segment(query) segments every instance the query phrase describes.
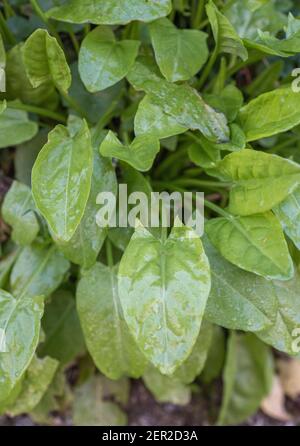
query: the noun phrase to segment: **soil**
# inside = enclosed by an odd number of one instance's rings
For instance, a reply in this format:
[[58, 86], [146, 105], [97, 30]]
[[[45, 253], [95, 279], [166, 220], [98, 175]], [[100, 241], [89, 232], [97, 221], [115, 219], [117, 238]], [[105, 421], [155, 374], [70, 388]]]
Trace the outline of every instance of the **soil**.
[[[220, 384], [218, 383], [205, 392], [200, 389], [198, 393], [193, 396], [191, 403], [185, 406], [181, 406], [170, 404], [160, 404], [156, 402], [149, 392], [140, 381], [134, 381], [132, 385], [129, 403], [125, 409], [127, 413], [129, 426], [206, 426], [213, 425], [216, 418], [219, 405]], [[292, 426], [299, 425], [300, 417], [300, 398], [294, 402], [288, 401], [287, 406], [295, 415], [299, 422], [281, 422], [267, 416], [260, 411], [243, 424], [245, 426]], [[33, 426], [34, 424], [30, 417], [25, 415], [14, 418], [4, 417], [0, 417], [0, 426]], [[61, 425], [70, 424], [61, 418], [56, 424]]]

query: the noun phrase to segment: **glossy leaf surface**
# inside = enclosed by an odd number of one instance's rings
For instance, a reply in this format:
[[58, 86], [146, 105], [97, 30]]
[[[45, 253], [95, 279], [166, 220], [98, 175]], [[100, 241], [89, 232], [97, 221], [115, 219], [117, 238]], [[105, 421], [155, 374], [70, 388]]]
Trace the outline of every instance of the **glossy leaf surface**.
[[127, 324], [137, 343], [147, 358], [164, 374], [172, 374], [188, 357], [199, 333], [203, 315], [210, 288], [210, 280], [209, 265], [200, 240], [191, 230], [184, 226], [180, 228], [174, 228], [166, 242], [155, 238], [144, 227], [138, 227], [129, 244], [122, 258], [119, 271], [119, 288], [120, 298]]
[[237, 217], [219, 218], [213, 219], [206, 223], [206, 231], [211, 241], [224, 257], [232, 263], [247, 271], [253, 272], [268, 279], [286, 280], [291, 279], [294, 273], [293, 265], [283, 233], [278, 219], [271, 212], [263, 214], [258, 214], [245, 217]]
[[16, 384], [20, 379], [31, 361], [38, 343], [40, 328], [40, 322], [43, 312], [43, 299], [39, 297], [25, 296], [21, 298], [17, 299], [1, 289], [0, 294], [0, 317], [1, 339], [0, 364], [0, 401], [7, 399], [10, 393]]
[[116, 41], [113, 31], [107, 27], [98, 27], [87, 35], [81, 46], [79, 57], [79, 72], [82, 80], [88, 91], [95, 92], [103, 90], [113, 85], [126, 76], [133, 64], [138, 53], [140, 43], [138, 41], [128, 40]]
[[118, 379], [124, 375], [128, 375], [136, 378], [142, 375], [146, 364], [146, 360], [135, 344], [134, 340], [130, 333], [124, 318], [120, 302], [119, 296], [117, 279], [118, 267], [110, 268], [98, 262], [93, 268], [85, 273], [79, 283], [77, 291], [77, 308], [81, 324], [88, 349], [97, 367], [107, 376], [112, 379]]
[[39, 154], [34, 165], [32, 173], [32, 190], [34, 199], [38, 208], [47, 221], [56, 238], [65, 241], [69, 241], [74, 234], [82, 218], [90, 192], [93, 167], [93, 154], [90, 133], [86, 122], [82, 122], [81, 128], [75, 133], [73, 133], [65, 127], [61, 125], [57, 126], [50, 133], [48, 137], [48, 141]]
[[35, 207], [30, 188], [22, 183], [15, 181], [6, 196], [1, 209], [2, 215], [5, 221], [13, 227], [12, 237], [14, 241], [22, 245], [30, 244], [36, 237], [39, 231], [39, 225], [34, 213]]

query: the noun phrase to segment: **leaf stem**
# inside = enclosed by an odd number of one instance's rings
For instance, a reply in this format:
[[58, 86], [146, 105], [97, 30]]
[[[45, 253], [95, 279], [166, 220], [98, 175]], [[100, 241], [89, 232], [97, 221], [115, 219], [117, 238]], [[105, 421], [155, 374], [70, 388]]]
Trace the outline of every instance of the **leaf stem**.
[[[169, 182], [157, 181], [153, 181], [152, 184], [160, 189], [165, 188], [171, 190], [177, 191], [182, 193], [187, 192], [187, 189], [183, 188], [184, 187], [179, 187], [175, 184]], [[232, 218], [232, 215], [217, 205], [208, 200], [204, 199], [204, 202], [205, 206], [212, 210], [219, 215], [228, 219], [228, 218]]]
[[79, 50], [80, 50], [79, 44], [75, 34], [71, 29], [69, 32], [68, 32], [74, 48], [77, 55], [79, 54]]
[[195, 13], [193, 11], [192, 23], [192, 27], [195, 29], [199, 29], [202, 19], [204, 11], [205, 4], [206, 0], [196, 0], [195, 2], [197, 6]]
[[6, 17], [6, 19], [15, 15], [15, 13], [12, 7], [9, 3], [8, 0], [3, 0], [3, 5]]
[[2, 29], [3, 34], [9, 44], [13, 45], [16, 43], [16, 39], [8, 27], [5, 19], [1, 11], [0, 12], [0, 29]]
[[59, 34], [52, 25], [49, 21], [46, 15], [42, 9], [41, 8], [37, 0], [30, 0], [30, 5], [31, 3], [32, 8], [39, 18], [44, 22], [46, 26], [53, 35], [53, 37], [54, 35], [62, 48], [63, 48], [63, 44]]
[[228, 218], [232, 218], [232, 215], [217, 205], [205, 199], [204, 198], [204, 203], [206, 207], [207, 207], [219, 215], [228, 219]]
[[179, 150], [178, 150], [170, 155], [160, 164], [156, 170], [155, 175], [156, 179], [158, 177], [169, 168], [172, 164], [176, 162], [186, 155], [187, 151], [187, 148], [183, 148]]
[[8, 102], [8, 107], [12, 109], [27, 111], [27, 112], [36, 114], [40, 116], [47, 117], [56, 121], [61, 122], [65, 124], [66, 120], [65, 116], [56, 112], [46, 109], [31, 105], [25, 104], [24, 104], [20, 102], [12, 101], [14, 102]]
[[205, 180], [201, 180], [193, 178], [181, 178], [177, 180], [173, 183], [180, 185], [178, 186], [184, 186], [188, 187], [189, 186], [193, 187], [193, 186], [197, 187], [202, 187], [223, 188], [229, 188], [231, 185], [231, 183], [223, 183], [216, 181]]
[[85, 111], [81, 107], [77, 102], [76, 100], [72, 98], [69, 94], [64, 91], [60, 89], [59, 90], [59, 91], [61, 95], [69, 107], [75, 111], [83, 118], [87, 120], [87, 122], [89, 122], [89, 118]]
[[217, 59], [219, 51], [218, 48], [218, 46], [216, 46], [201, 76], [196, 83], [196, 87], [197, 89], [201, 89], [205, 83]]

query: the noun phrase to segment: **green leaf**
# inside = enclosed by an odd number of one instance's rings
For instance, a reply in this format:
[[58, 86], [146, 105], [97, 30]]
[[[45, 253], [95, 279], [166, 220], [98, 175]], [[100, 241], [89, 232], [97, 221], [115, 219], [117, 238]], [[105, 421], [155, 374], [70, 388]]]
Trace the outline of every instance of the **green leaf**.
[[256, 39], [258, 30], [267, 31], [271, 32], [275, 34], [286, 24], [286, 16], [278, 10], [278, 5], [275, 1], [265, 0], [240, 0], [228, 3], [225, 8], [224, 13], [236, 30], [241, 38]]
[[177, 28], [170, 20], [164, 18], [151, 23], [149, 27], [156, 60], [161, 72], [168, 81], [173, 82], [187, 80], [194, 76], [203, 66], [207, 60], [208, 56], [208, 50], [206, 41], [208, 36], [203, 31], [186, 29], [182, 30]]
[[56, 238], [63, 241], [69, 241], [74, 234], [83, 216], [90, 193], [93, 168], [93, 153], [90, 134], [87, 124], [84, 120], [81, 127], [77, 132], [73, 132], [69, 129], [61, 125], [56, 126], [49, 134], [47, 143], [40, 152], [37, 158], [32, 171], [32, 190], [34, 199], [37, 207], [48, 223]]
[[190, 354], [198, 336], [210, 288], [210, 280], [209, 265], [200, 240], [191, 229], [184, 227], [174, 228], [166, 241], [157, 239], [141, 226], [137, 228], [121, 260], [119, 272], [119, 292], [126, 322], [138, 345], [147, 358], [164, 374], [172, 374], [187, 358]]
[[90, 0], [69, 0], [67, 4], [56, 7], [47, 12], [47, 16], [54, 19], [74, 23], [81, 23], [90, 22], [96, 24], [104, 24], [108, 25], [123, 24], [136, 20], [147, 22], [163, 17], [169, 14], [171, 10], [171, 0], [165, 0], [154, 1], [142, 0], [123, 0], [121, 7], [118, 0], [97, 0], [97, 2]]
[[139, 171], [148, 171], [152, 166], [155, 158], [160, 149], [159, 141], [156, 137], [149, 134], [137, 136], [130, 145], [123, 145], [111, 130], [110, 130], [100, 147], [100, 152], [103, 156], [116, 158], [126, 162]]
[[223, 258], [205, 236], [204, 241], [205, 251], [208, 257], [211, 269], [212, 285], [205, 313], [205, 317], [211, 322], [229, 329], [248, 331], [258, 331], [273, 326], [276, 319], [277, 309], [277, 298], [273, 283], [255, 274], [247, 272], [235, 266]]
[[229, 132], [226, 119], [224, 115], [217, 112], [207, 105], [197, 91], [186, 84], [178, 85], [169, 82], [163, 79], [155, 72], [155, 68], [149, 65], [148, 61], [144, 59], [140, 59], [135, 64], [129, 73], [127, 77], [136, 90], [143, 90], [148, 94], [151, 101], [162, 109], [166, 114], [171, 116], [181, 126], [192, 129], [201, 131], [207, 138], [217, 142], [227, 142], [229, 138]]
[[222, 371], [225, 360], [225, 337], [224, 330], [217, 325], [213, 327], [213, 333], [211, 342], [204, 368], [201, 374], [200, 378], [203, 383], [208, 384], [220, 376]]
[[286, 39], [279, 39], [272, 35], [271, 35], [269, 31], [263, 31], [258, 28], [258, 38], [254, 41], [249, 40], [245, 38], [245, 43], [248, 47], [256, 49], [264, 53], [277, 56], [285, 57], [289, 57], [299, 53], [300, 49], [300, 20], [295, 18], [290, 12], [288, 19], [288, 25], [286, 31]]
[[188, 384], [192, 384], [195, 379], [199, 376], [202, 371], [204, 367], [206, 362], [209, 349], [211, 344], [213, 332], [213, 326], [209, 323], [207, 321], [203, 320], [199, 334], [195, 344], [190, 355], [176, 371], [173, 375], [173, 377], [178, 379], [181, 383]]
[[1, 338], [0, 361], [0, 373], [1, 377], [0, 386], [0, 401], [6, 400], [8, 396], [22, 376], [31, 361], [38, 343], [40, 328], [40, 322], [43, 312], [43, 299], [40, 297], [27, 296], [17, 299], [5, 291], [0, 290], [0, 318]]
[[20, 144], [31, 139], [36, 135], [38, 131], [38, 124], [28, 119], [28, 114], [24, 111], [12, 109], [9, 106], [4, 108], [0, 114], [0, 149]]
[[117, 405], [111, 402], [108, 402], [103, 399], [104, 396], [105, 384], [103, 377], [96, 375], [91, 378], [75, 390], [75, 396], [73, 410], [73, 424], [76, 426], [122, 426], [126, 425], [126, 416]]
[[229, 209], [232, 214], [247, 215], [266, 212], [271, 209], [284, 200], [289, 194], [293, 192], [300, 182], [300, 166], [293, 162], [275, 155], [253, 150], [245, 149], [241, 151], [227, 155], [218, 165], [213, 174], [225, 181], [232, 181], [234, 184], [230, 192], [230, 204]]
[[42, 328], [45, 334], [45, 338], [39, 348], [39, 356], [50, 356], [58, 360], [63, 365], [69, 363], [79, 355], [84, 353], [86, 349], [80, 324], [76, 310], [75, 299], [69, 291], [61, 289], [52, 295], [49, 303], [45, 306], [45, 310], [42, 322]]
[[76, 62], [71, 65], [72, 83], [69, 93], [71, 97], [75, 100], [82, 110], [84, 110], [89, 122], [93, 124], [97, 124], [101, 118], [105, 123], [111, 117], [117, 116], [120, 111], [121, 104], [120, 99], [124, 92], [124, 82], [122, 81], [107, 89], [93, 94], [89, 93], [82, 82], [78, 70], [78, 65]]
[[188, 148], [188, 153], [190, 160], [196, 165], [208, 169], [216, 167], [218, 163], [221, 159], [220, 151], [217, 144], [212, 143], [205, 138], [200, 134], [194, 137], [198, 140], [192, 143]]
[[153, 366], [149, 366], [144, 374], [143, 379], [145, 385], [155, 398], [155, 400], [161, 403], [168, 403], [185, 406], [190, 402], [191, 398], [191, 390], [189, 386], [183, 383], [177, 378], [173, 376], [166, 376], [161, 373]]
[[14, 249], [6, 255], [2, 255], [1, 257], [0, 266], [0, 289], [5, 289], [10, 273], [11, 270], [16, 260], [20, 253], [20, 249]]
[[223, 375], [224, 383], [224, 389], [222, 405], [218, 423], [222, 425], [236, 425], [242, 422], [257, 411], [263, 398], [268, 395], [271, 389], [273, 377], [273, 365], [272, 356], [269, 348], [253, 335], [249, 334], [240, 336], [232, 331], [228, 343], [228, 348], [225, 367]]
[[287, 198], [273, 209], [275, 214], [279, 220], [285, 232], [294, 243], [299, 250], [300, 248], [300, 187], [298, 186]]
[[263, 214], [258, 214], [250, 216], [238, 217], [232, 216], [217, 218], [210, 220], [206, 223], [206, 231], [212, 243], [228, 261], [247, 271], [253, 272], [268, 279], [287, 280], [291, 279], [294, 273], [293, 263], [278, 219], [270, 212]]
[[257, 332], [257, 335], [265, 342], [290, 355], [299, 355], [299, 337], [300, 315], [299, 287], [300, 283], [300, 277], [297, 270], [295, 276], [290, 282], [274, 282], [274, 288], [275, 294], [278, 302], [277, 307], [276, 317], [272, 325], [261, 331]]
[[298, 93], [293, 92], [291, 84], [261, 95], [251, 101], [241, 109], [238, 117], [242, 128], [246, 135], [247, 141], [253, 141], [287, 131], [300, 124], [300, 112], [298, 108], [299, 97]]
[[55, 90], [54, 84], [50, 81], [35, 88], [32, 85], [27, 76], [23, 58], [23, 51], [24, 44], [20, 43], [12, 48], [7, 54], [6, 77], [6, 81], [7, 99], [17, 99], [26, 104], [43, 105], [49, 109], [53, 109], [57, 107], [58, 100], [58, 96]]
[[50, 36], [46, 29], [37, 29], [26, 41], [23, 47], [23, 59], [27, 75], [33, 87], [36, 88], [45, 83], [53, 82], [54, 85], [60, 90], [67, 92], [71, 84], [71, 76], [70, 69], [68, 65], [63, 51], [55, 37]]
[[107, 234], [106, 228], [101, 228], [97, 225], [96, 216], [99, 209], [96, 200], [99, 193], [104, 192], [108, 192], [117, 193], [117, 182], [115, 172], [111, 162], [103, 157], [99, 154], [98, 146], [94, 145], [93, 149], [94, 155], [93, 170], [90, 193], [83, 216], [73, 236], [68, 242], [56, 241], [60, 249], [67, 258], [74, 263], [78, 264], [87, 269], [92, 267], [95, 263]]
[[28, 247], [24, 248], [13, 267], [10, 279], [10, 284], [12, 292], [17, 298], [32, 297], [39, 295], [46, 297], [52, 293], [61, 283], [70, 266], [68, 261], [57, 250], [53, 245], [49, 247], [40, 245], [36, 243]]
[[111, 268], [102, 264], [97, 263], [93, 268], [85, 272], [78, 285], [77, 292], [77, 308], [87, 347], [97, 367], [107, 376], [112, 379], [118, 379], [125, 375], [131, 376], [136, 378], [142, 376], [146, 364], [146, 360], [138, 349], [131, 335], [124, 319], [119, 297], [117, 279], [118, 266]]
[[24, 413], [28, 413], [35, 408], [42, 398], [54, 377], [56, 371], [59, 364], [56, 360], [49, 357], [40, 360], [37, 356], [34, 356], [25, 374], [22, 384], [21, 392], [19, 394], [16, 400], [6, 408], [5, 412], [13, 417]]
[[206, 5], [206, 11], [209, 21], [211, 25], [214, 37], [216, 43], [216, 47], [215, 51], [218, 53], [229, 53], [240, 57], [243, 61], [247, 60], [248, 56], [248, 52], [244, 46], [242, 41], [233, 27], [227, 18], [217, 8], [212, 0]]
[[63, 370], [59, 368], [54, 377], [48, 388], [40, 401], [30, 412], [30, 418], [36, 423], [43, 425], [55, 425], [55, 420], [53, 414], [64, 410], [70, 401], [70, 397], [68, 394], [69, 390]]
[[233, 85], [227, 85], [220, 93], [216, 94], [204, 94], [203, 97], [206, 102], [212, 107], [218, 111], [224, 113], [230, 123], [235, 120], [242, 106], [244, 101], [242, 92], [238, 88]]
[[146, 95], [139, 104], [134, 120], [134, 131], [137, 136], [145, 134], [148, 134], [159, 139], [167, 138], [179, 134], [183, 133], [188, 129], [177, 123], [175, 118], [165, 113], [162, 107], [154, 103], [148, 95]]
[[6, 195], [1, 210], [3, 218], [7, 223], [11, 225], [13, 229], [12, 234], [12, 239], [17, 243], [21, 245], [27, 245], [32, 243], [36, 237], [39, 231], [39, 225], [34, 213], [35, 207], [30, 188], [24, 184], [14, 181], [14, 182], [9, 191]]
[[15, 172], [15, 177], [18, 181], [27, 185], [31, 187], [31, 171], [37, 156], [42, 147], [44, 146], [47, 141], [47, 137], [48, 133], [46, 129], [41, 129], [33, 139], [28, 142], [19, 145], [16, 149], [14, 160]]
[[138, 53], [140, 42], [133, 40], [128, 40], [116, 41], [113, 31], [109, 28], [100, 26], [95, 29], [86, 36], [82, 43], [79, 55], [79, 71], [82, 81], [89, 92], [95, 92], [103, 90], [115, 84], [127, 75], [133, 65]]

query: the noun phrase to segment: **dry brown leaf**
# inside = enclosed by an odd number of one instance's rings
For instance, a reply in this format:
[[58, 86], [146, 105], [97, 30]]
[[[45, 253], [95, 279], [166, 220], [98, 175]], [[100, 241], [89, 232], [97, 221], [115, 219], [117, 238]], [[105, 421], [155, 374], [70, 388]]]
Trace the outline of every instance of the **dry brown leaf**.
[[280, 378], [285, 394], [290, 397], [294, 399], [300, 395], [300, 360], [294, 358], [287, 361], [279, 360], [277, 364], [278, 366]]
[[284, 393], [281, 382], [278, 376], [275, 376], [273, 382], [271, 393], [265, 398], [261, 404], [261, 410], [268, 416], [281, 421], [289, 421], [292, 419], [292, 415], [287, 412], [284, 405], [285, 400]]

